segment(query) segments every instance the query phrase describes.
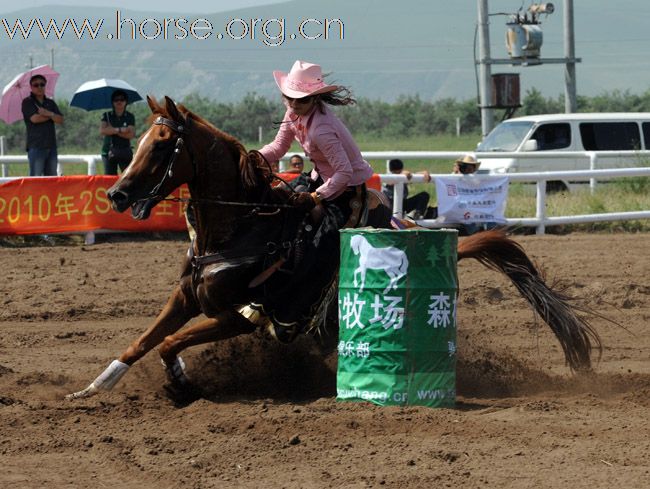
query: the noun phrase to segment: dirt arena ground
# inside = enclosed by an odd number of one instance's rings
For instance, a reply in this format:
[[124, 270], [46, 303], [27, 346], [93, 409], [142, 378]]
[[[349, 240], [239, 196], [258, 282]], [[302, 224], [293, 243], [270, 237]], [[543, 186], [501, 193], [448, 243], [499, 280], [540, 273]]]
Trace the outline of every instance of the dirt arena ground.
[[324, 355], [311, 338], [286, 348], [259, 336], [188, 350], [185, 355], [190, 375], [206, 389], [204, 398], [179, 409], [164, 396], [162, 368], [154, 351], [133, 367], [115, 390], [86, 400], [66, 401], [62, 396], [86, 386], [146, 327], [161, 307], [176, 280], [180, 259], [187, 246], [181, 239], [147, 241], [114, 237], [92, 246], [0, 247], [0, 265], [4, 279], [0, 285], [0, 485], [5, 488], [359, 488], [373, 487], [414, 488], [456, 487], [541, 488], [649, 488], [650, 480], [650, 234], [574, 234], [562, 236], [522, 236], [516, 238], [537, 261], [544, 264], [549, 277], [565, 279], [569, 293], [584, 298], [585, 304], [620, 323], [621, 328], [596, 317], [593, 321], [606, 346], [594, 373], [574, 377], [565, 366], [559, 345], [505, 279], [475, 262], [460, 263], [458, 399], [456, 409], [384, 408], [362, 403], [335, 402], [335, 354]]

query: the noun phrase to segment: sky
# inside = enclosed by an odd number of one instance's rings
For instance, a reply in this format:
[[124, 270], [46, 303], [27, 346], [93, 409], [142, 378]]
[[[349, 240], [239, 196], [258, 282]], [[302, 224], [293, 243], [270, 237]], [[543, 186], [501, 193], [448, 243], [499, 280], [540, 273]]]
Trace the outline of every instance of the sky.
[[209, 13], [266, 4], [280, 3], [286, 0], [185, 0], [181, 2], [177, 0], [140, 0], [136, 2], [132, 0], [84, 0], [21, 0], [19, 4], [15, 2], [6, 0], [0, 0], [0, 13], [9, 12], [19, 9], [42, 6], [63, 5], [82, 5], [86, 7], [106, 7], [125, 8], [147, 12], [172, 12], [195, 13]]
[[[474, 37], [477, 13], [477, 0], [411, 0], [401, 3], [390, 0], [307, 0], [289, 3], [279, 0], [123, 0], [0, 0], [0, 18], [4, 11], [10, 23], [14, 20], [7, 12], [42, 5], [43, 17], [56, 4], [84, 4], [79, 10], [81, 16], [84, 8], [106, 6], [110, 9], [135, 7], [145, 14], [185, 14], [189, 17], [215, 14], [215, 33], [224, 27], [219, 21], [228, 18], [218, 12], [244, 7], [254, 7], [242, 15], [254, 15], [256, 6], [273, 5], [273, 16], [296, 17], [296, 11], [315, 17], [335, 15], [345, 21], [345, 39], [313, 42], [287, 36], [284, 45], [272, 47], [263, 44], [259, 29], [257, 38], [217, 41], [218, 35], [212, 37], [209, 51], [196, 43], [167, 41], [169, 57], [175, 63], [171, 68], [153, 63], [154, 54], [138, 47], [131, 63], [112, 62], [114, 53], [98, 41], [95, 46], [86, 40], [81, 50], [70, 44], [65, 51], [55, 39], [36, 51], [26, 42], [2, 40], [4, 30], [0, 27], [0, 72], [7, 80], [30, 63], [42, 64], [54, 59], [56, 67], [74, 75], [83, 50], [84, 75], [99, 78], [112, 69], [135, 85], [160, 92], [165, 86], [154, 84], [164, 68], [177, 83], [170, 88], [181, 95], [196, 92], [216, 98], [239, 97], [248, 90], [268, 95], [276, 89], [269, 73], [275, 69], [288, 69], [296, 58], [318, 62], [340, 82], [353, 86], [357, 96], [392, 100], [401, 95], [421, 94], [426, 100], [451, 97], [461, 99], [476, 98]], [[576, 28], [576, 55], [583, 60], [576, 66], [579, 95], [593, 96], [606, 91], [618, 90], [642, 93], [650, 88], [650, 32], [647, 28], [650, 6], [648, 0], [628, 0], [619, 4], [606, 0], [574, 1]], [[564, 66], [548, 63], [539, 66], [514, 67], [509, 64], [493, 65], [492, 73], [520, 73], [522, 94], [535, 87], [545, 95], [556, 97], [564, 93]], [[509, 14], [526, 7], [535, 0], [489, 0], [491, 56], [498, 59], [507, 58], [504, 38]], [[556, 13], [541, 18], [544, 35], [543, 58], [563, 58], [563, 0], [556, 0]], [[63, 94], [71, 93], [79, 84], [74, 77], [65, 75], [59, 82]], [[287, 33], [296, 27], [287, 21]], [[229, 61], [234, 55], [238, 62], [235, 66]]]

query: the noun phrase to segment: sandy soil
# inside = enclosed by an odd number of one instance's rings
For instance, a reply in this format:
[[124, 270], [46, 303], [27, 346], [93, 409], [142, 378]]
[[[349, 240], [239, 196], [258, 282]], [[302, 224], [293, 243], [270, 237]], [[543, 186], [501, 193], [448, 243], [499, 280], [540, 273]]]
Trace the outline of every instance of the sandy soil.
[[0, 247], [0, 264], [4, 278], [0, 288], [0, 488], [75, 488], [380, 487], [413, 488], [451, 487], [548, 488], [650, 487], [650, 363], [647, 358], [650, 345], [650, 235], [574, 235], [517, 238], [530, 255], [546, 266], [548, 277], [564, 279], [571, 294], [584, 298], [584, 304], [620, 322], [624, 329], [596, 317], [593, 321], [606, 346], [594, 374], [573, 377], [565, 365], [558, 344], [505, 279], [475, 262], [460, 263], [458, 401], [456, 409], [383, 408], [363, 403], [335, 402], [335, 354], [327, 355], [309, 338], [287, 348], [257, 336], [185, 351], [190, 375], [206, 389], [206, 396], [182, 409], [164, 397], [162, 368], [154, 351], [135, 365], [114, 391], [72, 403], [62, 396], [85, 386], [143, 330], [160, 308], [174, 284], [186, 243], [180, 240], [146, 242], [114, 238], [94, 246]]

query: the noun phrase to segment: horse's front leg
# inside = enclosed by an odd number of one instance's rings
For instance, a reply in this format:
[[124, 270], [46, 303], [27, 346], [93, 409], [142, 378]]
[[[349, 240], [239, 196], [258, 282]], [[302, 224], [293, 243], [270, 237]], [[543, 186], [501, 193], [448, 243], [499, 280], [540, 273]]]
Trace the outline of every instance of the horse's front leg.
[[359, 292], [363, 291], [363, 289], [365, 285], [365, 279], [366, 269], [360, 267], [355, 270], [354, 275], [353, 285], [356, 289], [358, 283], [357, 278], [356, 278], [359, 273], [361, 281], [360, 279], [360, 281]]
[[193, 301], [189, 300], [179, 284], [172, 293], [167, 303], [152, 325], [121, 354], [119, 358], [113, 361], [105, 371], [101, 374], [85, 389], [66, 396], [67, 399], [90, 397], [101, 390], [108, 390], [112, 389], [132, 365], [152, 349], [158, 345], [168, 336], [176, 332], [192, 318], [198, 315], [200, 311]]

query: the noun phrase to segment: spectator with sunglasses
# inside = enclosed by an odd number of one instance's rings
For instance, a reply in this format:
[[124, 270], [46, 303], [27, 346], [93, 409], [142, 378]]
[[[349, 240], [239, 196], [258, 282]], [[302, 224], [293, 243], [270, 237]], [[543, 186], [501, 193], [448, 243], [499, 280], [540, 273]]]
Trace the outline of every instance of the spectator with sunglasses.
[[55, 124], [62, 124], [64, 119], [56, 103], [45, 95], [46, 78], [42, 75], [36, 74], [30, 78], [31, 94], [22, 101], [22, 111], [27, 133], [26, 147], [29, 163], [29, 176], [57, 176], [57, 169], [58, 157]]
[[295, 154], [290, 157], [288, 170], [287, 168], [286, 173], [302, 173], [304, 169], [304, 160], [299, 154]]
[[126, 92], [118, 89], [113, 92], [111, 98], [113, 110], [102, 115], [100, 126], [100, 133], [104, 138], [101, 154], [106, 175], [118, 175], [118, 167], [123, 172], [131, 161], [133, 154], [131, 148], [130, 142], [135, 136], [135, 119], [133, 114], [125, 109], [128, 103], [128, 96]]
[[311, 182], [310, 172], [304, 172], [304, 159], [299, 154], [295, 154], [290, 157], [288, 168], [285, 173], [298, 175], [288, 184], [296, 192], [308, 192]]

